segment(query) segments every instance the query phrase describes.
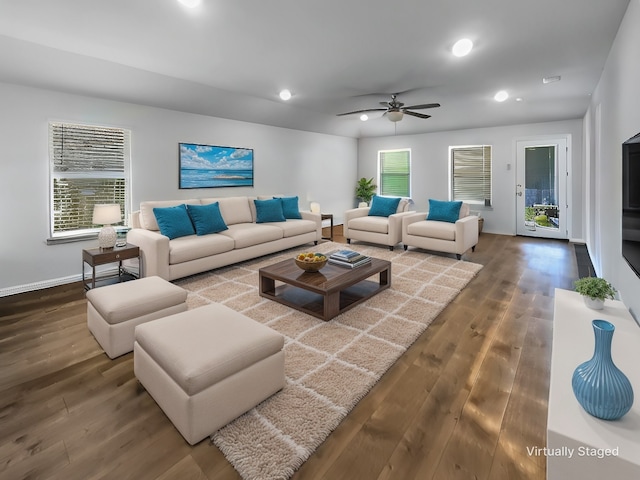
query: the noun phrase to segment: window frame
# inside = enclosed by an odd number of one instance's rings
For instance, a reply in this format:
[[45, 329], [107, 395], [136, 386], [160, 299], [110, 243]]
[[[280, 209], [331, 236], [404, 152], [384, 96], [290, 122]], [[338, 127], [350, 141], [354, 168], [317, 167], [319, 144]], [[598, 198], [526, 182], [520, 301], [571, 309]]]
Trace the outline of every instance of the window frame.
[[[122, 205], [123, 213], [122, 221], [115, 225], [116, 230], [127, 230], [131, 201], [131, 130], [123, 127], [110, 125], [83, 123], [60, 120], [49, 120], [47, 124], [48, 142], [48, 158], [49, 220], [47, 244], [57, 244], [96, 238], [102, 226], [69, 230], [56, 231], [56, 215], [54, 209], [56, 204], [55, 181], [59, 179], [120, 179], [124, 180], [124, 201]], [[54, 128], [61, 127], [75, 127], [99, 130], [117, 130], [123, 137], [122, 152], [123, 160], [122, 171], [92, 170], [89, 166], [86, 170], [66, 171], [56, 171], [56, 147], [54, 140], [55, 135]], [[105, 203], [97, 200], [94, 204]]]
[[[449, 146], [449, 166], [448, 170], [449, 174], [449, 200], [460, 201], [472, 205], [478, 205], [491, 207], [493, 203], [493, 190], [492, 186], [493, 180], [493, 146], [486, 144], [475, 144], [473, 145], [463, 145]], [[475, 198], [461, 198], [456, 196], [455, 179], [456, 178], [454, 156], [456, 150], [482, 149], [482, 165], [476, 166], [476, 168], [480, 168], [480, 179], [483, 199]], [[489, 148], [489, 158], [487, 162], [485, 155], [485, 149]], [[488, 174], [488, 180], [486, 177]]]
[[[411, 148], [405, 148], [382, 150], [378, 150], [378, 170], [377, 174], [378, 186], [378, 195], [383, 196], [391, 196], [396, 197], [411, 198], [412, 182], [411, 183], [412, 175], [412, 164], [411, 159], [412, 155]], [[407, 180], [408, 190], [405, 194], [385, 193], [382, 191], [383, 187], [383, 173], [382, 171], [383, 155], [389, 153], [395, 153], [398, 152], [407, 152], [408, 156], [408, 165]]]

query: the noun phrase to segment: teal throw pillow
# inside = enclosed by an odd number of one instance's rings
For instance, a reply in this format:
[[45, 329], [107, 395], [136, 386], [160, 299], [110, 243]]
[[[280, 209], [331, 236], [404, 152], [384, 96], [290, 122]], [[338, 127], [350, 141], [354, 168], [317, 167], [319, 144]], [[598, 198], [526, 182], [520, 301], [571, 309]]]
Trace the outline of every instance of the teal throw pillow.
[[187, 211], [186, 205], [182, 204], [177, 206], [172, 207], [158, 208], [160, 207], [153, 208], [153, 211], [160, 229], [161, 234], [170, 238], [171, 239], [196, 234], [192, 223]]
[[196, 234], [200, 236], [208, 234], [217, 233], [228, 229], [228, 228], [221, 214], [218, 201], [207, 205], [188, 205], [187, 210], [196, 231]]
[[426, 219], [431, 220], [455, 223], [459, 218], [460, 209], [462, 205], [462, 201], [442, 201], [431, 199], [429, 199], [429, 211]]
[[283, 214], [286, 219], [301, 219], [302, 217], [299, 210], [298, 201], [298, 195], [293, 197], [273, 197], [276, 198], [280, 198], [282, 204]]
[[282, 202], [280, 198], [276, 198], [268, 200], [253, 200], [256, 208], [256, 223], [280, 222], [287, 221], [283, 213]]
[[401, 200], [401, 197], [382, 197], [377, 195], [373, 197], [370, 209], [368, 215], [373, 216], [387, 217], [397, 212], [398, 205]]

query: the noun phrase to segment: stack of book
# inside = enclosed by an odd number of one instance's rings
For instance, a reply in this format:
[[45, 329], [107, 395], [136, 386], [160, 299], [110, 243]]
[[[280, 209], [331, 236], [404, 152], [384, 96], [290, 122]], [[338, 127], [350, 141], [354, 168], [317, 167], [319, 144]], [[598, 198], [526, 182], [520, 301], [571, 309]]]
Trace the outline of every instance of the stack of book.
[[340, 250], [336, 251], [329, 255], [328, 260], [329, 263], [349, 268], [353, 268], [367, 264], [371, 262], [371, 258], [354, 251], [348, 250]]

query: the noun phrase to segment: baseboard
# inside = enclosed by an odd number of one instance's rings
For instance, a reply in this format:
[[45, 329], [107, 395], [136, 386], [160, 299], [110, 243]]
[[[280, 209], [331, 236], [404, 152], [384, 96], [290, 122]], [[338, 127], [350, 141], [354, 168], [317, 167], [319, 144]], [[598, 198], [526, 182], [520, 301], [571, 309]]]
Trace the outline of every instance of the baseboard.
[[4, 297], [22, 293], [24, 293], [44, 289], [58, 286], [70, 283], [79, 282], [82, 280], [82, 276], [78, 274], [72, 276], [57, 278], [28, 284], [2, 288], [0, 290], [0, 297]]
[[[39, 290], [82, 281], [82, 274], [75, 275], [46, 280], [27, 284], [3, 288], [0, 288], [0, 298], [17, 294]], [[118, 272], [117, 268], [109, 267], [98, 272], [102, 275], [107, 274], [114, 274]]]

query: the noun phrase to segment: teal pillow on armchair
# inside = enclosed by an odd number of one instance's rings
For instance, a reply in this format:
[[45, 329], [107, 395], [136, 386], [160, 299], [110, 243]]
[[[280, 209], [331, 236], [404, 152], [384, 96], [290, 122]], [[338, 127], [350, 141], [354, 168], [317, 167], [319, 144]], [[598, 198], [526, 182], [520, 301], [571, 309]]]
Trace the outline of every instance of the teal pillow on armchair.
[[442, 201], [431, 199], [429, 199], [429, 211], [426, 220], [442, 221], [445, 222], [454, 223], [459, 219], [460, 209], [462, 205], [463, 201]]
[[401, 197], [382, 197], [377, 195], [373, 197], [370, 209], [368, 215], [371, 216], [389, 217], [391, 215], [397, 212], [398, 206], [401, 200]]

